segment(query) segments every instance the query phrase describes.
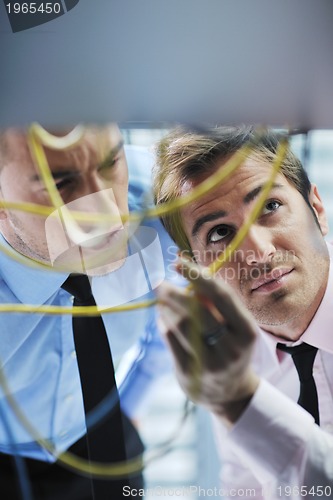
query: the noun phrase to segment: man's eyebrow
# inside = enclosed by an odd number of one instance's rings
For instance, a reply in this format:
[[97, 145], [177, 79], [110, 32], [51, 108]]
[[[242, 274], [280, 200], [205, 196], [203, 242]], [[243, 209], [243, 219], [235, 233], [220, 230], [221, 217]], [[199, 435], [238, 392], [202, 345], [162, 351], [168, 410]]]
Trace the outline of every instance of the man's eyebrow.
[[[220, 211], [214, 212], [203, 216], [196, 220], [195, 224], [193, 226], [191, 233], [193, 238], [196, 236], [202, 226], [203, 225], [208, 222], [214, 221], [220, 218], [228, 216], [228, 212], [222, 210]], [[257, 197], [264, 187], [264, 184], [258, 186], [245, 195], [243, 199], [243, 204], [248, 204], [252, 201]], [[271, 189], [278, 188], [283, 188], [284, 186], [278, 183], [274, 183]]]
[[120, 140], [117, 145], [112, 148], [108, 153], [106, 156], [98, 166], [99, 171], [100, 170], [104, 168], [109, 167], [115, 157], [123, 147], [124, 145], [124, 141], [122, 140]]
[[195, 237], [199, 231], [199, 230], [205, 223], [217, 220], [218, 219], [227, 215], [227, 211], [217, 211], [203, 216], [196, 220], [195, 224], [193, 226], [191, 234], [192, 234], [192, 237]]
[[[120, 140], [117, 145], [110, 150], [107, 155], [98, 166], [98, 170], [108, 167], [111, 162], [112, 162], [114, 158], [123, 147], [124, 145], [124, 141]], [[55, 168], [51, 173], [54, 180], [74, 177], [78, 176], [82, 173], [77, 169], [69, 170], [61, 170], [61, 168]], [[30, 179], [32, 181], [42, 181], [42, 177], [40, 173], [35, 173], [37, 174], [32, 175]]]
[[[258, 186], [252, 190], [244, 196], [243, 201], [244, 204], [248, 204], [254, 200], [257, 197], [264, 187], [264, 184]], [[283, 185], [276, 183], [274, 185], [273, 183], [272, 189], [277, 188], [283, 188]]]

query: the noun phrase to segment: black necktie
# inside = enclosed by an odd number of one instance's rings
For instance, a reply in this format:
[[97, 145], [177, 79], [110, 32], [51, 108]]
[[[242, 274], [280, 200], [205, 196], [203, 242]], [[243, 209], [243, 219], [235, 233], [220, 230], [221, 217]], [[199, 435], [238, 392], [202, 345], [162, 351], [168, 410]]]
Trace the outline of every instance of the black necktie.
[[291, 354], [296, 370], [297, 370], [300, 382], [300, 393], [298, 401], [298, 404], [310, 413], [314, 418], [316, 423], [319, 425], [319, 420], [318, 397], [315, 382], [313, 376], [313, 365], [318, 349], [305, 343], [293, 347], [289, 347], [283, 344], [278, 343], [277, 348], [290, 354]]
[[[87, 423], [87, 415], [93, 410], [108, 396], [111, 402], [109, 411], [102, 420], [91, 426], [87, 425], [87, 444], [89, 460], [95, 462], [121, 462], [126, 460], [126, 456], [123, 425], [118, 393], [114, 375], [114, 368], [110, 349], [104, 324], [100, 315], [94, 316], [73, 316], [73, 333], [82, 390], [86, 421]], [[61, 287], [74, 296], [74, 307], [96, 305], [91, 289], [89, 278], [85, 275], [71, 275]], [[94, 499], [101, 499], [122, 498], [124, 486], [129, 484], [127, 478], [106, 483], [100, 479], [93, 479], [93, 485]]]

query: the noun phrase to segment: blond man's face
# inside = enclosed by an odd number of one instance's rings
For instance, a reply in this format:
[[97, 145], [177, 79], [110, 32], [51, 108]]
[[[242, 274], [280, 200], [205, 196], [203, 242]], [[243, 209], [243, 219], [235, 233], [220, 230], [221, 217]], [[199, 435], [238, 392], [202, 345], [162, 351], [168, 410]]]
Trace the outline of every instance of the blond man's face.
[[[218, 274], [235, 289], [243, 302], [263, 328], [273, 333], [285, 336], [298, 336], [318, 307], [326, 287], [329, 262], [327, 248], [323, 236], [327, 231], [327, 224], [324, 210], [317, 189], [313, 186], [309, 198], [314, 214], [296, 188], [280, 173], [260, 215], [249, 231], [247, 236], [235, 253], [220, 270]], [[193, 253], [197, 261], [204, 266], [211, 264], [217, 257], [222, 255], [249, 216], [263, 187], [271, 175], [271, 165], [249, 158], [233, 175], [211, 193], [182, 209], [182, 222]], [[195, 182], [188, 182], [184, 188], [184, 193], [189, 191], [204, 179], [200, 178]]]

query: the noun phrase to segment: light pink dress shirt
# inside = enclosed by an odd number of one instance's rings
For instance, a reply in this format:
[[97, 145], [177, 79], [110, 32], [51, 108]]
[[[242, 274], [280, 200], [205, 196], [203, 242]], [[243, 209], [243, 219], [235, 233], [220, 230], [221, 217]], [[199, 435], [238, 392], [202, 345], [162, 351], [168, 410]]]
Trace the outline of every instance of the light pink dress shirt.
[[313, 320], [302, 336], [301, 340], [319, 348], [315, 361], [313, 371], [318, 393], [320, 416], [320, 429], [314, 422], [312, 416], [296, 404], [299, 394], [299, 379], [290, 354], [276, 351], [277, 338], [260, 329], [253, 361], [255, 370], [262, 378], [258, 389], [248, 407], [231, 431], [227, 431], [219, 422], [215, 421], [219, 452], [222, 460], [222, 484], [220, 493], [226, 498], [248, 498], [264, 500], [315, 498], [333, 498], [333, 265], [333, 247], [329, 245], [331, 264], [327, 290]]

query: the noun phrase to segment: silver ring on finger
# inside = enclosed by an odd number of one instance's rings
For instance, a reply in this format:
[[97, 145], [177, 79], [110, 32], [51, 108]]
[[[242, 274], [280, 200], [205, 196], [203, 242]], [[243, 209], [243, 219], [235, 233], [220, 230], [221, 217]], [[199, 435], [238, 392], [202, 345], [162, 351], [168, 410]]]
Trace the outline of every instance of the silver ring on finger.
[[204, 342], [207, 347], [213, 347], [217, 344], [221, 337], [223, 337], [227, 331], [227, 327], [226, 324], [218, 324], [218, 325], [207, 332], [205, 333], [203, 338]]

